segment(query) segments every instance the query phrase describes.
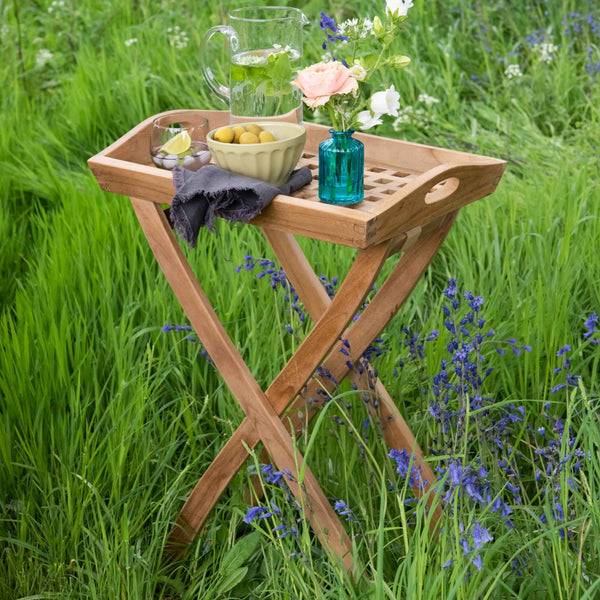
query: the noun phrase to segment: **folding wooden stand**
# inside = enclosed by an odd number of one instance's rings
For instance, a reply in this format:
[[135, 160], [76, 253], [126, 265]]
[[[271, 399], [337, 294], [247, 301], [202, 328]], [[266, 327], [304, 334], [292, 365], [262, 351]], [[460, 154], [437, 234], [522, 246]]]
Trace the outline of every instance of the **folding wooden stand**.
[[[329, 390], [345, 377], [356, 378], [356, 371], [348, 368], [348, 357], [340, 351], [341, 340], [347, 341], [352, 362], [364, 361], [361, 356], [405, 301], [448, 234], [460, 208], [493, 192], [504, 170], [505, 161], [367, 135], [355, 135], [365, 143], [365, 201], [352, 207], [335, 207], [318, 201], [318, 144], [328, 136], [328, 128], [306, 123], [307, 139], [301, 163], [313, 170], [313, 182], [291, 197], [281, 195], [251, 224], [260, 227], [313, 321], [313, 329], [266, 391], [262, 391], [220, 322], [183, 253], [161, 206], [170, 203], [174, 192], [171, 173], [153, 167], [148, 153], [152, 116], [88, 162], [103, 190], [129, 196], [142, 228], [160, 266], [205, 348], [246, 416], [191, 492], [170, 534], [165, 553], [171, 560], [182, 557], [233, 476], [248, 458], [248, 451], [262, 442], [278, 470], [293, 474], [288, 486], [307, 511], [311, 525], [326, 549], [350, 571], [354, 564], [350, 540], [325, 494], [293, 445], [290, 427], [299, 428], [318, 408], [318, 390]], [[358, 249], [354, 262], [332, 301], [296, 241], [295, 234]], [[410, 430], [380, 381], [374, 382], [378, 402], [369, 404], [390, 447], [413, 452], [426, 484], [413, 490], [421, 496], [436, 479]], [[401, 252], [400, 259], [356, 323], [351, 322], [374, 283], [386, 259]], [[228, 123], [229, 114], [224, 111], [204, 111], [212, 129]], [[314, 373], [321, 366], [332, 376], [319, 379]], [[174, 122], [180, 121], [185, 111], [170, 111]], [[290, 407], [298, 409], [289, 411], [282, 422], [280, 415]]]

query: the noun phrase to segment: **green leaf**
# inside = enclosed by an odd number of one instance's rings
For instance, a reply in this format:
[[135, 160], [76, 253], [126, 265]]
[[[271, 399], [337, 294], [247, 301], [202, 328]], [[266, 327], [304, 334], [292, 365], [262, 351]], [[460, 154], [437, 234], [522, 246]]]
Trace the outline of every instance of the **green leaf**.
[[237, 585], [243, 580], [247, 573], [248, 569], [247, 567], [242, 567], [233, 571], [227, 576], [223, 580], [221, 584], [218, 589], [219, 593], [223, 594], [227, 592], [233, 588]]
[[268, 71], [270, 79], [275, 83], [281, 85], [290, 81], [292, 76], [292, 70], [289, 58], [287, 52], [277, 52], [268, 56]]
[[360, 61], [363, 67], [368, 71], [374, 67], [377, 61], [378, 56], [375, 52], [367, 55], [360, 56]]
[[260, 540], [261, 534], [257, 531], [249, 534], [240, 539], [225, 555], [219, 568], [225, 577], [231, 572], [238, 569], [253, 553], [256, 549]]

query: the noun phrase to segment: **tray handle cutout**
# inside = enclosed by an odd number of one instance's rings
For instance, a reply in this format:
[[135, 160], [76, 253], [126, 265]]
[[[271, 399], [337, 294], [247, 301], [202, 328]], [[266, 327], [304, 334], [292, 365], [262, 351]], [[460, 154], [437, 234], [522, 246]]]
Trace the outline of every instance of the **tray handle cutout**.
[[449, 177], [441, 181], [435, 185], [425, 194], [424, 201], [427, 204], [433, 204], [449, 197], [457, 190], [460, 184], [459, 178], [455, 177]]

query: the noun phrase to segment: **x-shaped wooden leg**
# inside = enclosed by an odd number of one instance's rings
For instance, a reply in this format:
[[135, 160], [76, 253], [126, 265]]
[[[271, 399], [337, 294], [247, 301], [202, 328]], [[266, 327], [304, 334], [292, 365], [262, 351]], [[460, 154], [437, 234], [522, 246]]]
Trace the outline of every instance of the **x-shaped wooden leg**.
[[[216, 366], [247, 416], [200, 480], [185, 504], [169, 537], [165, 552], [167, 559], [181, 558], [225, 488], [247, 457], [247, 448], [252, 448], [262, 441], [279, 470], [295, 474], [304, 470], [305, 475], [300, 483], [294, 476], [289, 482], [290, 488], [300, 503], [307, 507], [307, 516], [323, 544], [350, 570], [353, 564], [348, 537], [338, 518], [310, 470], [302, 468], [302, 457], [294, 449], [292, 439], [281, 421], [280, 416], [333, 347], [368, 293], [387, 257], [401, 245], [397, 239], [360, 251], [333, 302], [319, 307], [320, 314], [312, 331], [266, 392], [262, 392], [223, 328], [184, 256], [159, 205], [131, 198], [134, 209], [156, 257], [172, 288]], [[453, 216], [432, 234], [417, 242], [412, 256], [407, 252], [357, 323], [344, 335], [354, 353], [361, 354], [408, 296], [445, 237], [453, 221]], [[381, 417], [385, 418], [384, 410], [395, 422], [387, 436], [395, 447], [408, 447], [422, 456], [411, 433], [381, 385], [377, 384], [384, 399]], [[343, 355], [334, 349], [324, 364], [338, 381], [349, 373]], [[300, 252], [284, 235], [270, 231], [265, 233], [279, 253]], [[403, 262], [407, 266], [403, 286], [395, 276]], [[427, 463], [421, 463], [425, 479], [433, 480], [426, 471]], [[293, 271], [293, 260], [284, 257], [285, 264]], [[316, 288], [305, 279], [306, 285], [314, 292]], [[295, 289], [302, 290], [302, 283]]]

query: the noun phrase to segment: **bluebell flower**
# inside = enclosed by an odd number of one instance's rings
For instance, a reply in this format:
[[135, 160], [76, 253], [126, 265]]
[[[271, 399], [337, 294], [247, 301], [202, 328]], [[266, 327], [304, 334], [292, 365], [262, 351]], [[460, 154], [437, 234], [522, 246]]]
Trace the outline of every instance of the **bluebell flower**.
[[334, 504], [334, 510], [341, 516], [347, 516], [347, 521], [355, 519], [353, 512], [346, 503], [341, 500], [336, 500]]
[[[322, 49], [327, 50], [328, 46], [338, 41], [347, 41], [348, 37], [340, 34], [336, 23], [334, 19], [325, 13], [321, 11], [321, 17], [319, 25], [326, 35], [326, 39], [322, 44]], [[337, 59], [330, 48], [330, 53], [333, 60], [337, 60]], [[342, 60], [341, 62], [347, 67], [346, 61]]]
[[410, 487], [417, 488], [423, 490], [427, 484], [427, 480], [423, 480], [420, 466], [416, 462], [416, 457], [405, 449], [397, 450], [392, 448], [388, 455], [391, 458], [396, 461], [397, 466], [396, 471], [403, 478], [408, 478], [408, 483]]
[[258, 506], [250, 507], [247, 512], [246, 516], [243, 518], [243, 522], [249, 524], [262, 514], [268, 511], [267, 507]]
[[474, 543], [474, 549], [481, 549], [485, 543], [491, 542], [494, 539], [485, 527], [484, 527], [477, 522], [475, 522], [473, 529], [471, 533]]
[[[162, 327], [162, 332], [167, 333], [171, 331], [182, 332], [194, 332], [189, 324], [179, 325], [175, 325], [168, 323]], [[214, 364], [212, 360], [204, 348], [201, 348], [200, 355], [210, 364]], [[184, 338], [193, 343], [201, 346], [201, 342], [193, 335], [189, 335]]]
[[338, 29], [335, 20], [322, 11], [321, 11], [320, 15], [321, 15], [319, 26], [323, 31], [331, 30], [332, 32], [337, 33]]
[[452, 278], [448, 280], [448, 287], [445, 289], [444, 294], [447, 298], [452, 299], [456, 296], [457, 292], [456, 285], [456, 278]]
[[600, 344], [600, 339], [591, 339], [591, 337], [595, 332], [597, 328], [599, 321], [598, 316], [596, 312], [593, 312], [584, 323], [584, 325], [587, 331], [584, 334], [584, 339], [585, 339], [595, 344]]

